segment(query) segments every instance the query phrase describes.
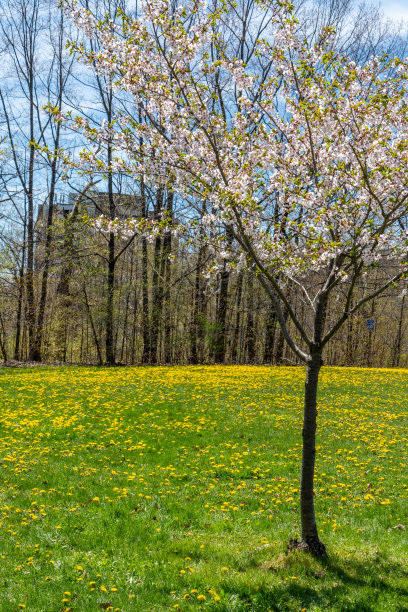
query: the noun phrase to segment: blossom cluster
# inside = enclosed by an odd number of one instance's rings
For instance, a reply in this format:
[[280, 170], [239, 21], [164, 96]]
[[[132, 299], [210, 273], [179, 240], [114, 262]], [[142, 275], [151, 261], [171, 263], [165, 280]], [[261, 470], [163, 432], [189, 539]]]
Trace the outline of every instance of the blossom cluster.
[[[132, 95], [133, 112], [118, 114], [115, 129], [104, 124], [96, 133], [80, 118], [73, 123], [91, 140], [102, 142], [108, 138], [114, 143], [117, 169], [169, 186], [182, 195], [208, 201], [212, 212], [201, 220], [206, 231], [213, 224], [223, 225], [233, 235], [241, 251], [263, 271], [279, 271], [291, 277], [313, 270], [318, 271], [341, 256], [346, 263], [357, 258], [367, 269], [386, 255], [404, 259], [408, 241], [400, 222], [407, 209], [408, 185], [406, 170], [408, 159], [407, 61], [374, 56], [363, 66], [333, 52], [333, 30], [325, 30], [313, 46], [299, 38], [290, 2], [259, 2], [258, 10], [271, 13], [268, 37], [254, 41], [254, 54], [268, 70], [260, 71], [235, 57], [219, 25], [229, 10], [228, 2], [212, 13], [201, 0], [191, 0], [175, 11], [170, 0], [144, 0], [139, 17], [123, 16], [122, 25], [113, 27], [110, 19], [99, 21], [67, 0], [64, 5], [87, 36], [97, 35], [104, 44], [98, 56], [73, 43], [85, 61], [92, 62], [97, 71], [111, 74], [113, 86]], [[95, 168], [95, 161], [88, 154], [85, 161]], [[345, 277], [346, 272], [339, 266], [337, 275]], [[228, 250], [218, 249], [225, 261]]]

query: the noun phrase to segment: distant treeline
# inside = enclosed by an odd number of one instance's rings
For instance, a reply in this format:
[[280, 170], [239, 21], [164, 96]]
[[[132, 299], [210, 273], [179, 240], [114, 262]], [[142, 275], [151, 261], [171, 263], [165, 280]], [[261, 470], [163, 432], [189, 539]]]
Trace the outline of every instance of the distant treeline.
[[[125, 107], [129, 100], [112, 90], [108, 76], [90, 72], [65, 48], [68, 39], [81, 41], [81, 35], [56, 4], [47, 0], [6, 0], [1, 3], [0, 36], [2, 55], [0, 94], [0, 348], [0, 358], [7, 362], [16, 361], [98, 364], [213, 363], [296, 364], [296, 359], [284, 342], [270, 301], [252, 273], [235, 267], [226, 259], [209, 284], [206, 272], [212, 258], [208, 246], [166, 232], [149, 242], [143, 237], [98, 233], [84, 217], [103, 213], [108, 219], [130, 216], [159, 220], [163, 213], [174, 220], [204, 214], [206, 203], [189, 201], [189, 213], [181, 196], [159, 185], [143, 184], [143, 177], [126, 177], [115, 171], [84, 176], [63, 164], [61, 151], [77, 160], [82, 149], [88, 147], [86, 154], [99, 156], [109, 166], [115, 154], [109, 140], [93, 150], [82, 136], [57, 120], [59, 109], [88, 119], [91, 127], [113, 122], [116, 111]], [[347, 323], [326, 350], [325, 363], [341, 365], [406, 366], [408, 345], [405, 299], [392, 288]], [[338, 32], [336, 46], [362, 63], [375, 52], [387, 51], [392, 55], [406, 56], [406, 34], [392, 23], [384, 21], [377, 6], [340, 0], [300, 0], [296, 3], [300, 29], [311, 39], [325, 26], [334, 26]], [[137, 11], [137, 3], [130, 0], [80, 0], [79, 4], [98, 14], [117, 18], [118, 10]], [[230, 31], [246, 31], [245, 45], [252, 45], [246, 22], [254, 0], [240, 1]], [[303, 323], [306, 317], [302, 290], [295, 284], [290, 288], [291, 306]], [[374, 329], [367, 329], [367, 319], [374, 319]], [[305, 279], [313, 286], [320, 278]], [[99, 41], [92, 41], [97, 54]]]
[[[174, 238], [169, 232], [149, 242], [144, 238], [122, 239], [115, 237], [114, 281], [112, 292], [109, 262], [109, 235], [97, 234], [83, 218], [79, 207], [76, 213], [56, 211], [51, 231], [47, 226], [44, 214], [36, 221], [33, 279], [37, 334], [30, 340], [37, 352], [33, 357], [30, 345], [28, 313], [29, 307], [25, 269], [18, 269], [3, 282], [0, 321], [0, 350], [4, 360], [33, 361], [93, 364], [111, 363], [138, 364], [226, 363], [239, 364], [297, 364], [296, 358], [285, 344], [273, 309], [262, 288], [247, 270], [229, 270], [227, 264], [209, 284], [204, 274], [210, 258], [205, 245], [193, 247], [187, 240]], [[327, 350], [324, 362], [329, 365], [384, 366], [405, 366], [408, 362], [406, 297], [393, 288], [369, 305], [365, 311], [351, 319]], [[291, 305], [304, 324], [304, 295], [294, 284]], [[158, 217], [164, 208], [171, 213], [172, 194], [163, 193], [156, 197], [155, 213]], [[48, 256], [47, 298], [43, 315], [39, 320], [44, 267]], [[47, 234], [52, 231], [52, 251], [47, 254]]]

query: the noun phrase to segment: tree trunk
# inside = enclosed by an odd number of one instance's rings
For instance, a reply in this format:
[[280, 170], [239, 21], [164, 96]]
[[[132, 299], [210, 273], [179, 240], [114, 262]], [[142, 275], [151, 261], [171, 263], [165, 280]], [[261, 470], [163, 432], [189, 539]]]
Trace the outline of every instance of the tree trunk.
[[[156, 236], [154, 244], [154, 262], [152, 280], [152, 300], [151, 323], [151, 363], [157, 363], [160, 358], [160, 329], [163, 301], [163, 280], [161, 276], [162, 252], [162, 240], [160, 236]], [[163, 209], [163, 187], [160, 186], [157, 191], [154, 214], [155, 220], [159, 221], [161, 217], [161, 213]]]
[[273, 359], [273, 355], [275, 343], [275, 336], [277, 321], [276, 313], [274, 305], [271, 303], [268, 310], [266, 321], [266, 333], [264, 350], [263, 361], [265, 363], [271, 363]]
[[16, 323], [15, 342], [14, 355], [14, 359], [19, 362], [20, 358], [20, 338], [21, 334], [22, 314], [23, 301], [24, 285], [24, 278], [25, 256], [25, 225], [24, 227], [24, 238], [23, 242], [22, 255], [21, 265], [19, 273], [18, 298], [17, 304]]
[[115, 266], [115, 236], [112, 232], [109, 234], [108, 253], [108, 264], [107, 287], [106, 321], [106, 336], [105, 340], [106, 360], [106, 365], [115, 365], [115, 359], [113, 327], [114, 303]]
[[255, 344], [256, 336], [255, 332], [254, 313], [254, 298], [253, 275], [251, 269], [249, 272], [247, 282], [247, 294], [248, 292], [247, 303], [248, 307], [247, 314], [247, 328], [246, 332], [247, 348], [247, 362], [252, 365], [255, 361]]
[[[284, 337], [281, 329], [279, 329], [279, 331], [278, 338], [276, 343], [275, 360], [275, 364], [278, 365], [282, 365], [283, 361], [284, 343], [285, 345]], [[287, 309], [285, 306], [283, 309], [283, 314], [285, 322], [286, 323], [287, 323], [289, 314]]]
[[[124, 359], [125, 343], [127, 336], [128, 318], [129, 314], [130, 294], [130, 289], [126, 293], [125, 308], [124, 319], [123, 323], [122, 334], [120, 354], [120, 363], [122, 364]], [[118, 328], [119, 331], [119, 325]]]
[[[125, 305], [125, 312], [123, 326], [122, 338], [120, 356], [120, 361], [122, 364], [125, 356], [125, 361], [127, 361], [126, 357], [127, 353], [127, 341], [128, 335], [127, 330], [129, 317], [130, 305], [132, 288], [130, 280], [130, 284], [127, 289]], [[130, 251], [130, 263], [129, 278], [132, 279], [133, 277], [133, 271], [134, 251], [133, 244]]]
[[203, 338], [204, 311], [204, 296], [202, 276], [202, 267], [204, 256], [204, 248], [201, 244], [198, 249], [197, 262], [197, 267], [195, 277], [193, 297], [193, 314], [191, 326], [191, 355], [190, 359], [192, 364], [198, 364], [203, 358], [202, 342]]
[[327, 557], [325, 546], [319, 539], [316, 524], [314, 502], [314, 478], [316, 449], [315, 445], [317, 422], [317, 395], [319, 374], [322, 364], [322, 350], [321, 341], [325, 324], [327, 303], [327, 293], [322, 293], [317, 300], [314, 324], [313, 341], [309, 346], [309, 359], [307, 363], [307, 374], [305, 384], [304, 415], [302, 433], [303, 442], [302, 455], [302, 464], [300, 486], [301, 538], [301, 542], [290, 540], [290, 547], [308, 550], [313, 556], [319, 558]]
[[227, 308], [228, 292], [230, 272], [226, 269], [226, 264], [224, 261], [224, 265], [220, 279], [220, 285], [216, 316], [216, 325], [214, 337], [214, 349], [213, 351], [215, 363], [220, 364], [224, 363], [226, 350], [226, 322]]
[[33, 343], [33, 360], [41, 362], [42, 360], [41, 348], [43, 337], [45, 312], [47, 301], [48, 285], [49, 271], [51, 259], [51, 250], [53, 235], [53, 220], [54, 208], [55, 188], [57, 177], [57, 155], [59, 144], [60, 124], [57, 124], [57, 131], [54, 152], [54, 157], [51, 166], [51, 181], [48, 202], [48, 211], [46, 228], [45, 255], [41, 283], [40, 298], [37, 322], [35, 330], [35, 337]]
[[36, 150], [35, 139], [35, 116], [36, 110], [34, 86], [34, 74], [33, 55], [30, 59], [27, 81], [29, 98], [29, 133], [30, 137], [29, 152], [28, 181], [28, 188], [26, 192], [28, 207], [27, 246], [27, 266], [26, 285], [27, 307], [28, 339], [29, 345], [29, 360], [35, 360], [35, 307], [34, 284], [34, 167]]
[[[366, 346], [365, 365], [368, 367], [372, 367], [372, 352], [375, 333], [375, 326], [373, 331], [367, 329], [368, 335]], [[371, 300], [370, 318], [373, 318], [375, 313], [375, 300]]]
[[[163, 260], [163, 274], [162, 272], [164, 287], [163, 322], [164, 350], [164, 363], [171, 363], [172, 356], [171, 327], [171, 260], [170, 258], [172, 246], [172, 235], [170, 230], [163, 235], [163, 251], [162, 256]], [[166, 214], [169, 222], [173, 222], [173, 210], [174, 192], [170, 189], [167, 193], [166, 204]]]
[[51, 253], [52, 232], [53, 216], [53, 205], [54, 192], [52, 187], [49, 198], [49, 204], [46, 231], [45, 252], [45, 257], [41, 282], [40, 297], [37, 321], [35, 328], [35, 336], [32, 345], [32, 359], [41, 363], [42, 359], [41, 348], [43, 336], [45, 311], [47, 301], [48, 281]]
[[[220, 277], [220, 286], [217, 304], [213, 354], [215, 363], [220, 364], [225, 362], [227, 343], [227, 325], [226, 325], [228, 305], [228, 297], [230, 274], [228, 267], [228, 262], [224, 258], [223, 268]], [[226, 235], [228, 248], [230, 247], [233, 241], [233, 237], [230, 231], [227, 230]]]
[[8, 359], [6, 344], [6, 333], [5, 329], [4, 322], [2, 315], [0, 313], [0, 324], [1, 328], [0, 341], [0, 347], [3, 354], [4, 363], [5, 363], [9, 360]]
[[235, 325], [233, 337], [231, 345], [231, 361], [234, 363], [239, 363], [240, 359], [240, 352], [239, 347], [240, 341], [241, 319], [241, 305], [242, 295], [243, 275], [243, 271], [241, 270], [238, 275], [236, 289], [236, 312]]
[[[27, 268], [26, 281], [27, 313], [28, 335], [29, 350], [28, 359], [33, 362], [35, 356], [34, 352], [35, 330], [35, 309], [34, 286], [34, 204], [33, 200], [34, 184], [34, 163], [35, 145], [30, 145], [29, 176], [29, 182], [27, 195], [28, 209], [27, 240]], [[29, 134], [34, 142], [34, 133], [33, 128], [32, 126]], [[29, 123], [33, 124], [33, 119], [31, 118]]]
[[[354, 364], [354, 357], [353, 342], [354, 328], [353, 321], [354, 321], [353, 317], [349, 317], [347, 324], [347, 337], [346, 344], [345, 365], [350, 366]], [[350, 306], [350, 310], [355, 305], [351, 301]]]
[[[115, 269], [116, 260], [115, 255], [115, 234], [110, 231], [108, 245], [108, 263], [107, 286], [106, 321], [106, 335], [105, 340], [106, 364], [111, 366], [115, 365], [114, 330], [114, 321], [113, 323], [114, 312]], [[113, 180], [111, 167], [112, 161], [112, 145], [108, 141], [107, 151], [108, 171], [108, 194], [109, 220], [114, 221], [116, 214], [116, 207], [113, 192]], [[111, 122], [111, 109], [109, 106], [108, 116], [109, 126]]]
[[[147, 239], [143, 236], [141, 241], [142, 251], [142, 270], [141, 274], [142, 278], [142, 326], [143, 344], [142, 363], [146, 364], [150, 363], [151, 353], [151, 323], [149, 297], [148, 259], [148, 248]], [[143, 176], [141, 180], [142, 213], [143, 217], [147, 219], [148, 217], [148, 208], [146, 198], [145, 186]]]
[[321, 350], [314, 349], [311, 354], [311, 359], [307, 366], [307, 375], [305, 385], [304, 418], [302, 432], [303, 442], [302, 465], [300, 491], [301, 523], [301, 536], [302, 538], [301, 547], [307, 548], [315, 557], [323, 557], [327, 556], [324, 544], [319, 539], [316, 524], [314, 502], [314, 482], [315, 460], [316, 449], [315, 448], [315, 442], [317, 423], [317, 399], [318, 379], [322, 361]]
[[70, 316], [70, 311], [72, 304], [72, 300], [70, 290], [70, 285], [73, 269], [75, 254], [74, 239], [75, 241], [75, 229], [74, 225], [77, 214], [74, 209], [73, 215], [64, 214], [64, 225], [62, 245], [62, 256], [64, 260], [59, 281], [57, 287], [57, 297], [59, 304], [59, 317], [56, 332], [56, 340], [58, 348], [58, 359], [63, 362], [66, 362], [68, 324]]
[[149, 303], [148, 280], [148, 260], [147, 239], [143, 236], [141, 241], [142, 245], [142, 317], [142, 324], [143, 346], [142, 363], [147, 365], [150, 361], [150, 320]]
[[133, 307], [132, 305], [133, 310], [132, 331], [130, 353], [130, 358], [131, 366], [135, 364], [136, 340], [137, 327], [138, 307], [138, 290], [136, 282], [133, 293]]
[[98, 337], [97, 330], [96, 330], [91, 310], [89, 303], [85, 285], [83, 287], [84, 301], [89, 319], [97, 352], [99, 365], [103, 365], [103, 360], [102, 353], [99, 342]]
[[401, 350], [402, 338], [402, 329], [404, 309], [405, 295], [403, 295], [401, 303], [397, 334], [394, 349], [392, 360], [392, 366], [395, 367], [400, 365]]

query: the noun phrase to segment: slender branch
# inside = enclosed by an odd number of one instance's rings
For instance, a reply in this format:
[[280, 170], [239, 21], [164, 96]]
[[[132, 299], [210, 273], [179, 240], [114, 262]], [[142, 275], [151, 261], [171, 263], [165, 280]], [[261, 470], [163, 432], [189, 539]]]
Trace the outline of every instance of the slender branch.
[[266, 281], [263, 275], [258, 275], [259, 280], [273, 302], [278, 321], [282, 330], [283, 335], [286, 341], [289, 346], [293, 351], [304, 363], [308, 363], [311, 359], [311, 356], [307, 353], [306, 353], [299, 347], [297, 345], [291, 337], [287, 328], [286, 322], [279, 301], [278, 297]]
[[120, 251], [115, 255], [114, 260], [116, 264], [116, 262], [132, 243], [134, 240], [139, 234], [137, 233], [135, 233], [126, 243]]
[[229, 224], [228, 227], [236, 239], [243, 248], [250, 256], [262, 274], [266, 277], [273, 287], [276, 293], [285, 305], [290, 317], [307, 345], [310, 345], [311, 341], [303, 327], [297, 318], [286, 296], [285, 296], [275, 278], [269, 272], [262, 263], [255, 252], [253, 247], [244, 230], [241, 219], [235, 209], [234, 210], [236, 219], [240, 232], [240, 236]]

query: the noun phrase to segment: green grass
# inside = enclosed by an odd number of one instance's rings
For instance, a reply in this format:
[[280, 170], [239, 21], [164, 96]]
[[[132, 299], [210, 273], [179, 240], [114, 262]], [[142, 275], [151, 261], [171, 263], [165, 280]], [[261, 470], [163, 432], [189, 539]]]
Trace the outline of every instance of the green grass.
[[[299, 537], [299, 490], [303, 369], [254, 367], [184, 367], [180, 368], [44, 368], [0, 370], [1, 405], [0, 418], [0, 610], [95, 612], [104, 609], [125, 611], [204, 610], [214, 612], [330, 610], [362, 612], [408, 611], [408, 488], [407, 465], [408, 427], [408, 370], [370, 370], [326, 368], [322, 374], [319, 402], [316, 499], [320, 536], [328, 548], [329, 560], [321, 563], [302, 553], [285, 553], [289, 537]], [[401, 523], [407, 530], [393, 528]]]

